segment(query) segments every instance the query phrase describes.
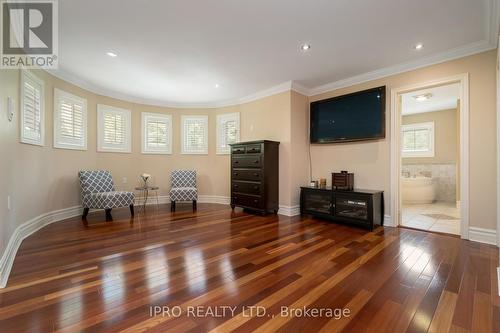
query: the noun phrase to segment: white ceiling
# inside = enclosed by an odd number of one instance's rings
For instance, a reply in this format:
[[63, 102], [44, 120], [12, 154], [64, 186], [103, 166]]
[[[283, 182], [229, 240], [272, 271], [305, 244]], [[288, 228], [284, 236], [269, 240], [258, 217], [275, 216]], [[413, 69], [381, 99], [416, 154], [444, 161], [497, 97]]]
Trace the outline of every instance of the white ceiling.
[[[236, 103], [262, 90], [275, 91], [288, 82], [306, 92], [315, 93], [355, 80], [365, 80], [377, 75], [390, 74], [489, 49], [496, 47], [496, 34], [491, 32], [497, 27], [497, 11], [492, 9], [494, 0], [424, 0], [412, 1], [390, 0], [272, 0], [237, 1], [233, 0], [84, 0], [59, 0], [60, 43], [59, 54], [60, 68], [54, 74], [97, 93], [148, 104], [180, 106], [212, 106]], [[311, 44], [310, 52], [301, 52], [299, 48], [304, 41]], [[418, 52], [411, 47], [420, 41], [425, 47]], [[106, 55], [107, 51], [117, 52], [118, 57], [112, 58]]]
[[[411, 92], [402, 95], [402, 114], [405, 115], [452, 109], [457, 108], [457, 101], [459, 97], [459, 83], [426, 89]], [[413, 97], [425, 94], [431, 94], [432, 97], [424, 101], [418, 101]]]

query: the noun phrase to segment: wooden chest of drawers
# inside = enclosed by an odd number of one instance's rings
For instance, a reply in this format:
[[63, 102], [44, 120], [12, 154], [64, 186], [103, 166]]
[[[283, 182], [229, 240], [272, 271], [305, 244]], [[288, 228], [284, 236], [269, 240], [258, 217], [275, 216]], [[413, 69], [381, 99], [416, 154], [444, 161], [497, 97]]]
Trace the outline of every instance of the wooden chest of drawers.
[[258, 212], [262, 214], [271, 212], [277, 213], [279, 206], [279, 142], [263, 140], [263, 141], [244, 142], [231, 145], [231, 206], [233, 209], [237, 206]]

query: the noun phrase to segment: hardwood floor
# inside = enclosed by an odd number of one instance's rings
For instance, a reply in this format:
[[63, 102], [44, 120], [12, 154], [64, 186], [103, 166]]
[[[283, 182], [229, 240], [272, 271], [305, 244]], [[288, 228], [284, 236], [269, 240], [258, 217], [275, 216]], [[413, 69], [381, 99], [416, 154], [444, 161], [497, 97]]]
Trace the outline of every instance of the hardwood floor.
[[[198, 213], [192, 213], [189, 206], [179, 206], [177, 213], [171, 213], [167, 204], [156, 210], [153, 205], [130, 221], [128, 209], [113, 211], [114, 222], [105, 223], [103, 213], [90, 214], [88, 229], [76, 218], [47, 226], [24, 241], [17, 255], [7, 288], [0, 290], [0, 332], [86, 331], [91, 332], [207, 332], [341, 332], [500, 332], [500, 299], [497, 288], [496, 267], [499, 261], [496, 247], [461, 240], [455, 237], [400, 228], [380, 228], [372, 232], [304, 217], [256, 216], [221, 205], [199, 204]], [[350, 310], [349, 316], [335, 317], [344, 309]], [[304, 307], [310, 311], [307, 317], [298, 312]], [[151, 316], [158, 309], [170, 311]], [[312, 310], [324, 312], [315, 318]]]

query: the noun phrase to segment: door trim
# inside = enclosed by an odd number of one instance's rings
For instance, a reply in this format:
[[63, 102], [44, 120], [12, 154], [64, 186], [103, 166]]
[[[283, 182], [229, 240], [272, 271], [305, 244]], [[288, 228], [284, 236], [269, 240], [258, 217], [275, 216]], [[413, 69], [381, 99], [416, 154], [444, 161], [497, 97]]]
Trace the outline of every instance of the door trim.
[[460, 207], [461, 219], [460, 231], [462, 239], [469, 239], [469, 74], [465, 73], [456, 75], [426, 82], [409, 85], [391, 89], [391, 195], [391, 212], [392, 216], [391, 221], [392, 226], [396, 227], [401, 224], [401, 206], [402, 202], [401, 193], [401, 155], [400, 151], [401, 139], [400, 131], [401, 127], [401, 113], [399, 99], [400, 95], [409, 92], [437, 86], [459, 83], [460, 113], [460, 189], [460, 193], [461, 203]]

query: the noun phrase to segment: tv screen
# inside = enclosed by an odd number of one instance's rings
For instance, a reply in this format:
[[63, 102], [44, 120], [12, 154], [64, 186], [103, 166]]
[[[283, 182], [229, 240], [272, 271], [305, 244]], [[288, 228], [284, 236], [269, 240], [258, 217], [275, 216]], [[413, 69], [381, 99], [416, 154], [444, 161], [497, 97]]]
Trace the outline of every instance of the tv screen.
[[379, 139], [385, 137], [385, 86], [380, 87], [315, 102], [312, 102], [310, 106], [310, 143], [329, 143]]

